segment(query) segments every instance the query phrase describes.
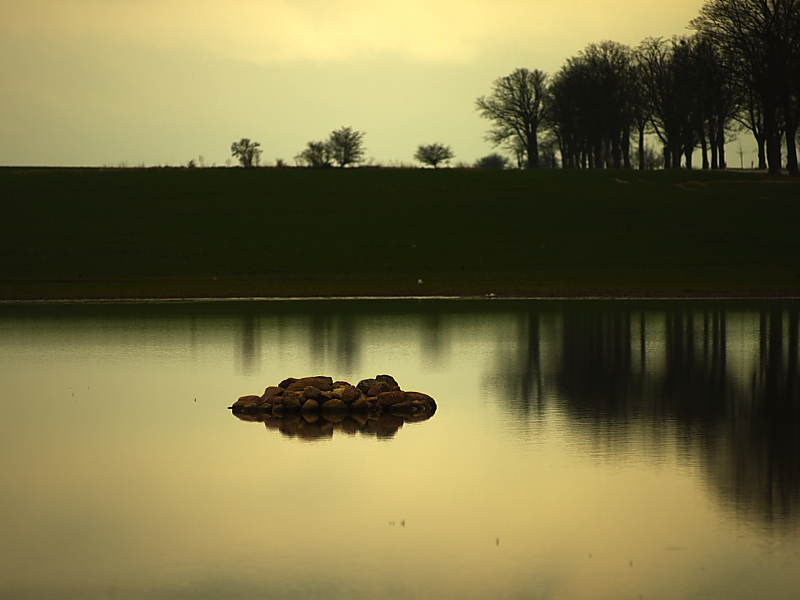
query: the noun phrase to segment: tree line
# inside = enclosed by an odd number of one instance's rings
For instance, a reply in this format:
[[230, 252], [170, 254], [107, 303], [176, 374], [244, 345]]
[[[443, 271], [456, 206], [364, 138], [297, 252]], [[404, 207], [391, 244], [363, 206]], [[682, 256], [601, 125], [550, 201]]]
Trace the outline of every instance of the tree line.
[[708, 0], [689, 26], [695, 33], [670, 39], [648, 38], [634, 48], [612, 41], [591, 44], [551, 76], [539, 70], [518, 69], [494, 82], [491, 94], [476, 99], [477, 111], [493, 123], [486, 139], [516, 154], [519, 163], [531, 169], [540, 167], [540, 143], [557, 146], [563, 168], [632, 168], [632, 140], [636, 139], [636, 156], [639, 169], [646, 168], [645, 134], [655, 134], [663, 145], [664, 168], [693, 167], [693, 152], [700, 147], [703, 168], [726, 168], [725, 143], [729, 133], [742, 128], [750, 129], [758, 145], [759, 166], [774, 174], [781, 170], [783, 140], [786, 151], [786, 165], [791, 174], [798, 175], [796, 141], [800, 119], [800, 0]]

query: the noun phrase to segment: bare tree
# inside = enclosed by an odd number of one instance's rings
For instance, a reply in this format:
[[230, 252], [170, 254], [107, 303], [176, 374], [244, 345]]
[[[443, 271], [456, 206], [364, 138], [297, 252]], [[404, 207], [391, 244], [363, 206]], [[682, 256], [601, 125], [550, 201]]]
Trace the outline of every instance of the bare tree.
[[364, 132], [355, 131], [350, 127], [343, 127], [339, 129], [331, 132], [327, 145], [331, 157], [340, 167], [344, 167], [349, 164], [356, 164], [362, 160], [365, 152], [363, 142]]
[[426, 145], [420, 145], [415, 153], [414, 158], [421, 163], [437, 168], [440, 163], [449, 161], [455, 156], [450, 146], [437, 143]]
[[519, 139], [526, 149], [528, 168], [539, 168], [538, 131], [544, 117], [547, 92], [547, 76], [543, 71], [521, 68], [506, 76], [494, 81], [492, 93], [488, 96], [482, 96], [475, 101], [481, 116], [495, 122], [486, 138], [496, 146], [506, 143], [513, 138]]
[[260, 144], [259, 142], [252, 142], [247, 138], [242, 138], [240, 141], [231, 143], [231, 150], [232, 156], [237, 157], [242, 167], [249, 168], [253, 166], [253, 164], [258, 165], [260, 160], [261, 152], [259, 148]]
[[703, 33], [723, 54], [739, 85], [755, 93], [763, 116], [763, 133], [765, 138], [768, 167], [771, 173], [779, 173], [781, 154], [780, 145], [782, 133], [785, 133], [789, 171], [793, 174], [799, 174], [795, 139], [800, 117], [800, 108], [797, 96], [800, 91], [798, 68], [800, 64], [800, 0], [708, 0], [700, 10], [700, 16], [691, 21], [691, 27]]

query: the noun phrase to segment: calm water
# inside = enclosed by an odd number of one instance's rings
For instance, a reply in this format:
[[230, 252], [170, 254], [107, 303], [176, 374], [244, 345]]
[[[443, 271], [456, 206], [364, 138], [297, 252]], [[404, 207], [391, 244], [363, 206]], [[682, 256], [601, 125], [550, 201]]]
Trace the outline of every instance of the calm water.
[[[234, 599], [313, 598], [479, 599], [492, 598], [559, 599], [796, 599], [800, 593], [800, 302], [706, 302], [354, 301], [120, 305], [0, 306], [0, 598]], [[226, 408], [240, 395], [257, 394], [287, 377], [321, 374], [353, 382], [382, 373], [392, 374], [404, 389], [426, 392], [436, 399], [439, 411], [427, 422], [408, 423], [389, 437], [336, 429], [330, 437], [312, 442], [233, 417]]]

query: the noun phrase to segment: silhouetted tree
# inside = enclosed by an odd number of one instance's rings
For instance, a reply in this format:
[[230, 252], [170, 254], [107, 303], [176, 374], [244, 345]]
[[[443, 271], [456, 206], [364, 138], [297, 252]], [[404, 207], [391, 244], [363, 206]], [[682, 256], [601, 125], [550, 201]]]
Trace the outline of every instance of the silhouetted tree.
[[415, 153], [414, 158], [421, 163], [437, 168], [440, 163], [447, 162], [455, 156], [450, 146], [437, 143], [426, 145], [420, 145]]
[[325, 168], [331, 166], [331, 153], [327, 142], [308, 142], [306, 148], [294, 158], [299, 164], [315, 168]]
[[327, 145], [331, 157], [340, 167], [344, 167], [349, 164], [356, 164], [362, 160], [365, 152], [363, 145], [364, 132], [355, 131], [350, 127], [343, 127], [339, 129], [331, 132]]
[[509, 75], [494, 81], [492, 95], [479, 97], [476, 101], [476, 106], [482, 117], [489, 119], [495, 123], [486, 138], [496, 146], [517, 138], [526, 149], [527, 159], [527, 168], [539, 168], [538, 131], [545, 114], [545, 104], [547, 93], [547, 75], [539, 70], [530, 71], [523, 68], [516, 70]]
[[507, 169], [509, 166], [509, 159], [506, 157], [497, 153], [493, 153], [476, 160], [475, 167], [479, 169], [494, 170], [498, 170]]
[[737, 82], [744, 89], [751, 90], [758, 101], [763, 117], [763, 133], [766, 143], [768, 168], [771, 173], [780, 172], [780, 144], [782, 131], [786, 133], [788, 168], [793, 175], [798, 173], [797, 154], [795, 141], [800, 109], [798, 103], [800, 72], [800, 0], [708, 0], [700, 11], [700, 15], [691, 22], [691, 27], [703, 33], [724, 55]]
[[548, 120], [551, 129], [557, 136], [562, 153], [562, 161], [567, 168], [576, 166], [630, 168], [630, 139], [637, 106], [641, 100], [637, 91], [638, 79], [630, 47], [612, 41], [605, 41], [598, 44], [591, 44], [577, 56], [568, 59], [567, 64], [554, 76], [550, 89]]
[[261, 153], [261, 150], [259, 149], [260, 143], [256, 142], [252, 142], [247, 138], [242, 138], [240, 141], [231, 143], [231, 154], [238, 159], [242, 167], [247, 168], [252, 167], [254, 163], [258, 165]]

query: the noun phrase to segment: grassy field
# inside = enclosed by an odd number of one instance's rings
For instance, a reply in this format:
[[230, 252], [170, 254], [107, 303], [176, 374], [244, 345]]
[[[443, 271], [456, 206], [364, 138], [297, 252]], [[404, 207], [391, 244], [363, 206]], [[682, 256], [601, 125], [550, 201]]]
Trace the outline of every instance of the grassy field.
[[516, 171], [362, 169], [335, 170], [278, 169], [50, 169], [0, 168], [0, 299], [161, 297], [482, 294], [544, 296], [800, 296], [800, 180], [734, 172]]

